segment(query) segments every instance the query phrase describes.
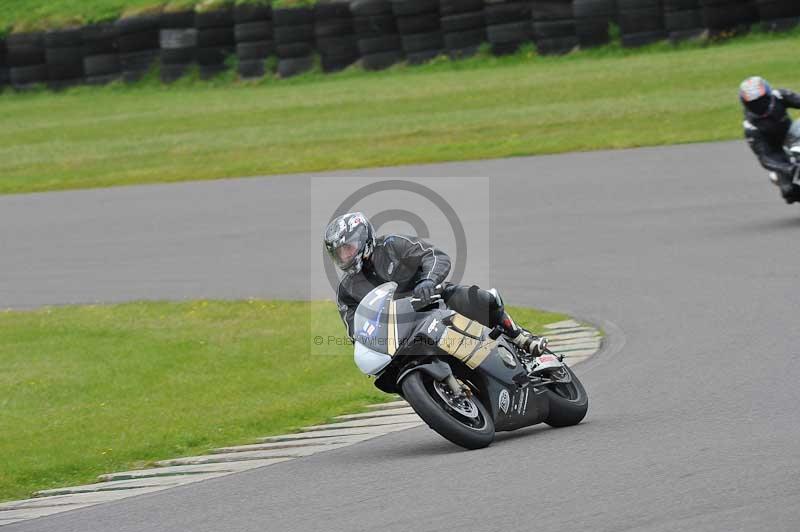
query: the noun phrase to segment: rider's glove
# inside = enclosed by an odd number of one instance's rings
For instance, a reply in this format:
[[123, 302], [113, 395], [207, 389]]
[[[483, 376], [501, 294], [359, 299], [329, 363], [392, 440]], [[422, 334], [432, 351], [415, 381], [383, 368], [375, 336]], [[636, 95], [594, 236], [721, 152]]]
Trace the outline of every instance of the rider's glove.
[[426, 279], [421, 281], [414, 287], [412, 295], [416, 298], [420, 299], [422, 305], [429, 305], [435, 293], [435, 282], [429, 279]]

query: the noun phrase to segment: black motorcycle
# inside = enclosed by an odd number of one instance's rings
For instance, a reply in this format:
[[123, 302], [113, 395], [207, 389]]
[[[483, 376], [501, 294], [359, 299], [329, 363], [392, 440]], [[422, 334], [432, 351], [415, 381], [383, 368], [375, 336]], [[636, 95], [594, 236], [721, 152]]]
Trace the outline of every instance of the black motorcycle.
[[374, 288], [360, 303], [354, 319], [355, 361], [362, 373], [376, 377], [375, 384], [383, 392], [400, 394], [431, 428], [450, 441], [468, 449], [482, 448], [491, 444], [496, 431], [509, 431], [544, 422], [554, 428], [578, 424], [585, 416], [589, 405], [586, 391], [572, 370], [563, 363], [563, 358], [547, 349], [538, 358], [523, 352], [501, 334], [445, 307], [441, 301], [433, 306], [418, 308], [419, 302], [412, 298], [394, 299], [397, 283], [389, 282]]
[[[785, 154], [789, 161], [795, 165], [795, 169], [794, 173], [791, 177], [794, 184], [800, 187], [800, 120], [796, 120], [792, 124], [786, 136], [783, 148]], [[776, 186], [780, 186], [780, 179], [778, 173], [771, 171], [767, 173], [770, 180]]]
[[[785, 140], [784, 149], [785, 152], [791, 161], [796, 164], [800, 164], [800, 120], [794, 121], [788, 132]], [[797, 181], [797, 176], [795, 176], [795, 181]]]

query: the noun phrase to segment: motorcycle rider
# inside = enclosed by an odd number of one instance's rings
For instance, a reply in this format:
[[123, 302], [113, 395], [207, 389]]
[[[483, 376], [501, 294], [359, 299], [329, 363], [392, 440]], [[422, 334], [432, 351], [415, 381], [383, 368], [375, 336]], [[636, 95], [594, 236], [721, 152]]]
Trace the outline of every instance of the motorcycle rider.
[[335, 218], [325, 229], [324, 245], [334, 264], [345, 273], [337, 288], [337, 305], [349, 337], [353, 340], [353, 321], [359, 302], [374, 288], [386, 282], [393, 281], [398, 284], [397, 294], [411, 294], [425, 305], [431, 303], [438, 285], [442, 285], [441, 296], [449, 308], [490, 328], [498, 327], [513, 343], [529, 354], [539, 356], [546, 346], [546, 339], [534, 335], [517, 325], [505, 310], [501, 299], [495, 290], [482, 290], [475, 286], [468, 287], [445, 282], [451, 266], [450, 258], [441, 250], [415, 237], [393, 234], [375, 237], [373, 226], [362, 212], [352, 212]]
[[793, 183], [800, 173], [800, 166], [792, 162], [783, 149], [786, 138], [792, 124], [792, 120], [786, 108], [800, 108], [800, 95], [786, 89], [773, 89], [767, 81], [760, 77], [756, 76], [745, 79], [740, 86], [739, 96], [745, 112], [744, 131], [746, 140], [764, 168], [770, 171], [770, 179], [778, 186], [785, 201], [790, 204], [800, 200], [800, 188]]

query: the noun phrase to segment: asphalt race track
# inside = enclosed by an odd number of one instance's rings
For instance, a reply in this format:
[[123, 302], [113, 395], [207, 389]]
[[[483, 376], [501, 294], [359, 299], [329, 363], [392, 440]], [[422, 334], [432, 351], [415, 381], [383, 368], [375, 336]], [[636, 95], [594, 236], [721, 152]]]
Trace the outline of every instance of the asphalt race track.
[[[490, 449], [462, 452], [425, 427], [400, 432], [335, 451], [201, 483], [4, 527], [4, 531], [66, 532], [407, 531], [449, 530], [670, 531], [800, 531], [800, 367], [797, 363], [800, 310], [800, 207], [785, 205], [743, 142], [735, 142], [350, 172], [346, 175], [403, 176], [414, 175], [491, 176], [494, 180], [495, 279], [509, 301], [565, 311], [599, 325], [609, 334], [605, 350], [577, 369], [590, 394], [590, 410], [584, 424], [566, 429], [535, 428], [500, 435]], [[47, 304], [152, 298], [215, 297], [330, 297], [308, 291], [308, 237], [317, 238], [322, 229], [308, 227], [307, 179], [285, 177], [0, 197], [0, 307], [24, 308]]]

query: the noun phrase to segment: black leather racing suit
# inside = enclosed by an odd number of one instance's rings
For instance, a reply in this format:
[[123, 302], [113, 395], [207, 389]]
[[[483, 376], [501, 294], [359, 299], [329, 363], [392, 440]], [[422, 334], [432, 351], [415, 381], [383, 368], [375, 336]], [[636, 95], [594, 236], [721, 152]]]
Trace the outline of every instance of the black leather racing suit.
[[359, 302], [374, 288], [386, 282], [393, 281], [398, 283], [396, 294], [402, 297], [409, 294], [420, 280], [429, 279], [438, 285], [442, 284], [446, 287], [442, 296], [448, 307], [489, 327], [497, 325], [501, 311], [493, 295], [474, 286], [470, 287], [451, 284], [445, 281], [451, 267], [451, 260], [445, 252], [416, 237], [392, 234], [377, 238], [375, 247], [370, 257], [365, 261], [361, 273], [344, 275], [337, 288], [337, 304], [341, 317], [347, 328], [347, 335], [353, 340], [353, 321]]
[[341, 280], [337, 289], [337, 303], [341, 317], [347, 328], [348, 337], [353, 338], [353, 319], [359, 303], [372, 289], [386, 282], [393, 281], [398, 283], [397, 295], [408, 294], [417, 283], [424, 279], [429, 279], [438, 285], [443, 283], [450, 271], [451, 261], [447, 254], [426, 242], [415, 237], [399, 235], [386, 235], [377, 238], [375, 247], [370, 257], [365, 261], [361, 272], [354, 274], [347, 274]]
[[764, 168], [778, 175], [778, 184], [784, 197], [788, 199], [793, 196], [800, 200], [800, 190], [792, 184], [793, 175], [795, 168], [783, 150], [784, 143], [792, 122], [786, 108], [800, 108], [800, 95], [785, 89], [776, 89], [772, 91], [775, 97], [775, 103], [771, 111], [765, 116], [756, 115], [749, 111], [745, 111], [744, 131], [746, 140]]

